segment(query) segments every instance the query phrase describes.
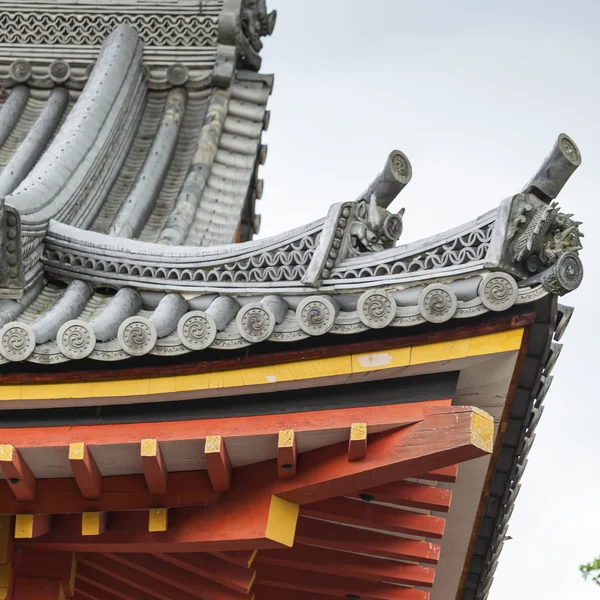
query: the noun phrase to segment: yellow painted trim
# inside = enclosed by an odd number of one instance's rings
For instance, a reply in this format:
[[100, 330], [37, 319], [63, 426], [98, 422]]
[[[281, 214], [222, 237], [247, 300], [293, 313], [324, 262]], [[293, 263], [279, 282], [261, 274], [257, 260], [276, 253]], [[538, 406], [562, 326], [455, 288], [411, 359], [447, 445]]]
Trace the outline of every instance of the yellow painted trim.
[[351, 441], [359, 441], [366, 440], [367, 436], [367, 423], [353, 423], [351, 427], [351, 431], [350, 438]]
[[102, 398], [144, 396], [164, 393], [224, 389], [253, 386], [267, 386], [283, 382], [321, 379], [385, 369], [390, 369], [519, 350], [524, 330], [520, 328], [512, 330], [448, 341], [425, 344], [371, 353], [360, 353], [343, 356], [245, 368], [209, 373], [123, 380], [41, 384], [15, 384], [0, 386], [0, 401]]
[[85, 453], [85, 444], [81, 442], [82, 443], [70, 443], [69, 448], [69, 460], [83, 460]]
[[99, 535], [104, 531], [105, 527], [104, 519], [106, 519], [106, 513], [100, 512], [84, 512], [82, 515], [82, 536], [95, 536]]
[[272, 496], [270, 506], [265, 534], [266, 538], [289, 547], [293, 547], [296, 528], [299, 512], [299, 505], [280, 498], [276, 496]]
[[222, 437], [218, 435], [210, 435], [206, 437], [205, 444], [205, 454], [213, 454], [213, 453], [217, 454], [221, 452]]
[[0, 445], [0, 462], [12, 462], [14, 453], [14, 447], [8, 443], [4, 445]]
[[493, 449], [494, 435], [494, 420], [489, 414], [480, 409], [473, 407], [473, 411], [471, 421], [471, 442], [472, 444], [488, 453], [492, 453]]
[[278, 433], [278, 448], [293, 448], [295, 443], [295, 433], [293, 429], [289, 429], [285, 430], [280, 430]]
[[163, 532], [167, 531], [168, 527], [168, 508], [157, 508], [155, 509], [149, 509], [149, 523], [148, 528], [149, 532]]
[[31, 539], [33, 535], [34, 515], [30, 514], [17, 514], [15, 520], [15, 533], [14, 535], [15, 539]]
[[255, 570], [252, 575], [251, 579], [248, 585], [246, 593], [247, 594], [249, 593], [256, 579], [257, 573], [257, 571]]
[[141, 443], [141, 456], [148, 457], [156, 457], [158, 450], [158, 443], [156, 439], [143, 439]]
[[251, 555], [248, 561], [247, 567], [250, 568], [255, 559], [257, 555], [258, 551], [256, 548]]

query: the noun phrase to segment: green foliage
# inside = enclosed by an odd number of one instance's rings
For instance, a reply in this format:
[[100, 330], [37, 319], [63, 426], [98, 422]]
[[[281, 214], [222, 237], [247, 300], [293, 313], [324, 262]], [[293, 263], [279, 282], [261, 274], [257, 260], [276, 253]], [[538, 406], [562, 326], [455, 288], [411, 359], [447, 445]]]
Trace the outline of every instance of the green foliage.
[[600, 586], [600, 557], [587, 564], [581, 565], [579, 568], [585, 580], [591, 579], [594, 583]]

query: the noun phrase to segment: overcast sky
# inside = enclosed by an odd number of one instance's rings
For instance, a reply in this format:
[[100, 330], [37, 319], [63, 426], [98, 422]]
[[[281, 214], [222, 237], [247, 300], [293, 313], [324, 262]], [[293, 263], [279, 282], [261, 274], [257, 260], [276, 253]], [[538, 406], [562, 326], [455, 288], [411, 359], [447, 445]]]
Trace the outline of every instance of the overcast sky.
[[521, 190], [562, 131], [570, 135], [580, 147], [584, 162], [558, 198], [563, 208], [583, 221], [585, 278], [581, 287], [562, 300], [576, 308], [550, 391], [508, 533], [515, 539], [506, 543], [489, 600], [554, 599], [598, 600], [600, 589], [582, 580], [577, 566], [600, 555], [600, 406], [597, 371], [600, 365], [599, 296], [600, 234], [596, 232], [600, 218], [600, 1], [491, 1], [437, 0], [268, 0], [270, 8], [279, 11], [275, 35], [265, 41], [263, 72], [275, 73], [271, 126], [264, 139], [269, 147], [268, 159], [260, 174], [266, 181], [264, 196], [256, 209], [263, 215], [260, 238], [324, 216], [330, 203], [354, 200], [382, 167], [388, 152], [396, 147], [407, 154], [413, 166], [413, 180], [391, 207], [406, 206], [403, 241], [411, 241], [459, 225], [498, 205], [502, 199]]

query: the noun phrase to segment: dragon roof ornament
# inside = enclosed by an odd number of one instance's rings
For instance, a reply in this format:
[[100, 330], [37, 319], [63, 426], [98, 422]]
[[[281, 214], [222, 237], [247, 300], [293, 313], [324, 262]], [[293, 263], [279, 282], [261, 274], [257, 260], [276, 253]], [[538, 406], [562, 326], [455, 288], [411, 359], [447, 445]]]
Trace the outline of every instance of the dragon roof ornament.
[[[29, 360], [46, 364], [88, 357], [99, 360], [114, 360], [146, 354], [175, 355], [207, 348], [237, 348], [264, 341], [292, 341], [328, 333], [349, 334], [372, 329], [434, 323], [510, 309], [513, 305], [533, 302], [550, 294], [561, 295], [577, 288], [582, 278], [580, 223], [558, 210], [554, 198], [581, 161], [578, 149], [569, 137], [561, 135], [543, 166], [524, 191], [503, 201], [499, 207], [464, 225], [414, 243], [396, 246], [403, 229], [403, 209], [396, 213], [387, 210], [393, 200], [410, 181], [412, 170], [407, 157], [397, 150], [390, 154], [381, 173], [356, 201], [333, 204], [325, 218], [271, 238], [217, 247], [168, 246], [96, 233], [51, 220], [44, 237], [41, 263], [48, 278], [69, 283], [65, 290], [46, 285], [42, 294], [27, 292], [22, 302], [0, 307], [0, 352], [5, 360]], [[34, 298], [47, 297], [41, 315]], [[41, 284], [32, 277], [28, 287]]]

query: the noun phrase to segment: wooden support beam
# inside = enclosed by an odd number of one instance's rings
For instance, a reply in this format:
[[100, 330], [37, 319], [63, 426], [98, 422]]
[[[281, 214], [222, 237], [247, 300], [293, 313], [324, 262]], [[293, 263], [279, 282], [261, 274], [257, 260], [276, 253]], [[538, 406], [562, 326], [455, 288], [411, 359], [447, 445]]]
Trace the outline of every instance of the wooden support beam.
[[48, 514], [18, 514], [15, 518], [15, 539], [33, 539], [47, 534], [51, 528], [52, 516]]
[[397, 533], [441, 539], [443, 535], [445, 524], [445, 519], [381, 505], [359, 501], [347, 498], [334, 498], [312, 504], [306, 505], [301, 508], [301, 515], [341, 523]]
[[285, 479], [295, 476], [297, 471], [297, 447], [295, 433], [293, 429], [280, 430], [278, 434], [277, 462], [278, 470], [278, 474], [281, 479]]
[[353, 461], [362, 459], [366, 456], [367, 448], [367, 423], [353, 423], [351, 426], [348, 448], [348, 460]]
[[[424, 591], [396, 586], [391, 584], [340, 576], [333, 577], [329, 575], [289, 568], [283, 569], [270, 565], [266, 565], [258, 570], [257, 579], [257, 585], [280, 588], [284, 590], [292, 590], [302, 592], [306, 594], [320, 594], [333, 596], [339, 598], [367, 598], [371, 600], [428, 600], [430, 594]], [[288, 598], [284, 592], [280, 597]], [[263, 595], [258, 595], [259, 599]]]
[[[153, 586], [161, 582], [179, 590], [178, 594], [182, 593], [204, 600], [248, 600], [246, 591], [242, 592], [235, 591], [205, 578], [150, 554], [107, 554], [105, 557], [125, 567], [131, 571], [136, 572], [148, 578], [152, 581]], [[178, 599], [185, 596], [176, 595]]]
[[148, 531], [154, 533], [159, 532], [163, 532], [167, 531], [168, 527], [168, 508], [154, 508], [149, 510], [148, 517]]
[[[338, 496], [352, 494], [367, 487], [383, 485], [408, 477], [414, 477], [425, 471], [437, 469], [491, 453], [493, 448], [493, 419], [486, 413], [473, 407], [454, 407], [432, 408], [424, 421], [393, 431], [370, 435], [369, 452], [364, 460], [349, 462], [347, 458], [347, 446], [343, 444], [307, 452], [302, 455], [302, 468], [295, 478], [278, 482], [276, 493], [282, 498], [301, 505]], [[265, 476], [259, 477], [260, 465], [251, 465], [236, 473], [236, 481], [243, 484], [249, 476], [255, 481], [264, 481]]]
[[9, 437], [15, 447], [25, 448], [63, 447], [67, 439], [75, 439], [93, 446], [123, 444], [139, 444], [142, 439], [160, 439], [161, 443], [172, 441], [192, 441], [203, 439], [218, 430], [225, 439], [238, 437], [276, 435], [282, 430], [289, 429], [292, 423], [296, 434], [316, 430], [347, 431], [353, 422], [367, 422], [370, 426], [383, 425], [405, 426], [425, 419], [428, 408], [435, 406], [450, 406], [450, 399], [414, 403], [334, 409], [307, 412], [194, 420], [86, 425], [75, 425], [51, 427], [9, 428], [0, 428], [0, 436]]
[[373, 501], [426, 510], [430, 510], [440, 512], [448, 512], [450, 508], [452, 495], [451, 490], [407, 481], [398, 481], [374, 488], [366, 489], [358, 493], [350, 494], [350, 496], [358, 498], [366, 502], [373, 502]]
[[113, 577], [109, 574], [96, 570], [87, 565], [81, 563], [78, 569], [78, 574], [76, 582], [76, 592], [83, 595], [91, 600], [149, 600], [148, 594], [120, 580]]
[[384, 581], [401, 585], [426, 587], [430, 589], [433, 585], [435, 572], [434, 568], [381, 559], [352, 553], [311, 546], [296, 544], [293, 548], [287, 549], [283, 552], [269, 550], [261, 551], [256, 558], [256, 566], [260, 570], [262, 565], [271, 565], [282, 568], [295, 568], [307, 571], [337, 576], [347, 576], [351, 574], [354, 578], [376, 581]]
[[82, 513], [82, 521], [81, 536], [95, 536], [100, 535], [106, 531], [107, 517], [107, 513], [95, 511], [96, 512], [88, 512]]
[[231, 477], [232, 465], [222, 436], [214, 435], [209, 435], [205, 441], [205, 452], [206, 464], [211, 483], [215, 492], [221, 492], [229, 490], [231, 486]]
[[62, 585], [63, 592], [68, 599], [73, 596], [75, 592], [75, 583], [77, 564], [74, 553], [66, 552], [48, 552], [25, 548], [16, 548], [14, 556], [14, 570], [16, 575], [35, 578], [58, 579]]
[[437, 469], [421, 475], [416, 478], [429, 481], [449, 483], [455, 483], [457, 479], [458, 475], [458, 469], [459, 465], [452, 465], [444, 468]]
[[253, 584], [256, 572], [255, 570], [241, 567], [230, 563], [206, 553], [179, 553], [175, 554], [157, 554], [157, 557], [176, 566], [187, 570], [197, 575], [223, 585], [233, 590], [244, 594], [248, 594]]
[[69, 459], [72, 471], [83, 498], [96, 500], [101, 498], [103, 485], [101, 473], [87, 445], [81, 442], [76, 443], [71, 443], [69, 447]]
[[[22, 512], [62, 514], [95, 511], [112, 511], [149, 509], [156, 506], [157, 498], [148, 492], [144, 475], [103, 477], [102, 497], [98, 500], [87, 500], [82, 497], [74, 477], [51, 479], [42, 479], [37, 481], [37, 494], [35, 502], [22, 503], [17, 501], [4, 480], [0, 480], [0, 514], [14, 514]], [[215, 505], [221, 496], [213, 491], [206, 471], [169, 473], [169, 493], [160, 499], [163, 506], [202, 506]]]
[[148, 489], [151, 495], [166, 495], [168, 487], [167, 469], [162, 455], [158, 441], [155, 439], [144, 439], [141, 443], [141, 454], [142, 466]]
[[112, 512], [110, 516], [110, 526], [103, 535], [81, 537], [81, 515], [54, 515], [53, 531], [42, 539], [31, 542], [20, 541], [19, 545], [46, 550], [105, 553], [134, 552], [164, 553], [183, 552], [219, 552], [292, 546], [299, 507], [273, 496], [269, 498], [258, 493], [255, 497], [248, 495], [243, 503], [238, 497], [231, 503], [225, 500], [217, 505], [170, 509], [169, 529], [159, 534], [148, 532], [148, 511], [134, 511]]
[[429, 542], [398, 537], [376, 532], [300, 517], [296, 533], [296, 543], [311, 545], [324, 546], [334, 549], [360, 553], [394, 559], [431, 564], [438, 564], [440, 553], [440, 546]]
[[[310, 597], [310, 600], [332, 600], [335, 598], [340, 598], [340, 596], [333, 596], [329, 594], [312, 593], [308, 596], [306, 592], [302, 591], [292, 590], [276, 586], [269, 586], [261, 584], [257, 584], [254, 589], [256, 593], [255, 596], [256, 600], [306, 600]], [[424, 595], [416, 596], [416, 600], [429, 600], [429, 594], [423, 591]], [[347, 596], [341, 596], [346, 599], [353, 600], [361, 597], [351, 594]], [[370, 600], [369, 597], [363, 596], [364, 600]], [[410, 596], [406, 596], [408, 600], [412, 600]], [[409, 592], [414, 590], [408, 590]]]
[[23, 576], [15, 576], [14, 589], [12, 600], [64, 600], [65, 596], [62, 588], [61, 581], [56, 579], [27, 577]]
[[0, 468], [15, 497], [20, 501], [26, 502], [35, 500], [36, 494], [36, 479], [29, 467], [22, 457], [18, 449], [11, 445], [0, 445]]
[[242, 551], [216, 552], [209, 552], [213, 556], [219, 558], [229, 563], [247, 568], [251, 567], [257, 555], [258, 551], [256, 550], [244, 550]]

